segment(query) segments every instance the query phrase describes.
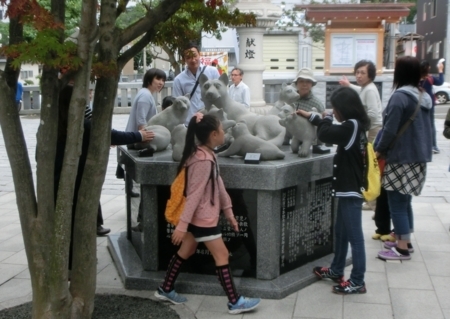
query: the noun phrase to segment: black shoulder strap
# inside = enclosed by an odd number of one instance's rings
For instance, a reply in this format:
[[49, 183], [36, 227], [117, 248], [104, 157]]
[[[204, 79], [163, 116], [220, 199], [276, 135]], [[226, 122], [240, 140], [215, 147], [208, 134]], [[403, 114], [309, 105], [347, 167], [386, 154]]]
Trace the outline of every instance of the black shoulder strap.
[[190, 99], [191, 99], [196, 90], [197, 87], [199, 83], [199, 79], [200, 77], [203, 73], [206, 68], [206, 64], [202, 69], [198, 78], [197, 79], [192, 91], [190, 95]]

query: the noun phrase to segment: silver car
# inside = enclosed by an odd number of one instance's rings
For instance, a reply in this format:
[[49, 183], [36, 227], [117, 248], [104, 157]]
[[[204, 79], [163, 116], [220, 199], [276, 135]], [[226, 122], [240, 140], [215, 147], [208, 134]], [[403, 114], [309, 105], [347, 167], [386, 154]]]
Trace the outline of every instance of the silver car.
[[450, 99], [450, 83], [446, 82], [445, 81], [442, 85], [438, 86], [433, 85], [433, 90], [435, 94], [437, 104], [443, 104], [447, 103]]

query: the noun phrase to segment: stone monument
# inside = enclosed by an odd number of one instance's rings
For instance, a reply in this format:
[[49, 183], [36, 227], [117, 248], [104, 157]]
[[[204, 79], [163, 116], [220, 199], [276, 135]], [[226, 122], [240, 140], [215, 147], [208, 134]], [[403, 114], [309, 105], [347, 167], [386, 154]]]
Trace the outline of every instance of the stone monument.
[[277, 6], [273, 4], [268, 0], [239, 0], [235, 7], [239, 9], [241, 13], [254, 13], [256, 17], [256, 25], [249, 27], [237, 26], [236, 29], [239, 36], [239, 62], [238, 67], [245, 71], [245, 83], [249, 86], [251, 93], [251, 100], [250, 105], [253, 112], [260, 113], [257, 108], [266, 106], [264, 98], [263, 81], [263, 72], [265, 68], [263, 61], [263, 36], [267, 28], [275, 26], [275, 22], [281, 18], [282, 14], [282, 10]]

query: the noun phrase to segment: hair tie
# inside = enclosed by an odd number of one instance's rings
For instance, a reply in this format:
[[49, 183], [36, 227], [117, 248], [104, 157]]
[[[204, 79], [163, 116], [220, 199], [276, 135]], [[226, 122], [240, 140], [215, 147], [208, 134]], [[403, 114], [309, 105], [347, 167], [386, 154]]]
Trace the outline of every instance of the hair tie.
[[198, 112], [194, 115], [196, 118], [196, 123], [199, 123], [203, 118], [203, 114], [199, 112]]

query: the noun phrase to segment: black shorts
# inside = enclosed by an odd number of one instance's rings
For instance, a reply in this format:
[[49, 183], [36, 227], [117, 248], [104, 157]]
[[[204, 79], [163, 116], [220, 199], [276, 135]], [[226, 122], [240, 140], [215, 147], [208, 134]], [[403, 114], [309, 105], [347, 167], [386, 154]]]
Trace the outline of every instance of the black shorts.
[[218, 225], [214, 227], [201, 227], [190, 224], [189, 223], [187, 231], [193, 234], [194, 238], [195, 238], [196, 242], [202, 242], [211, 241], [216, 239], [222, 237], [221, 230], [221, 229]]

